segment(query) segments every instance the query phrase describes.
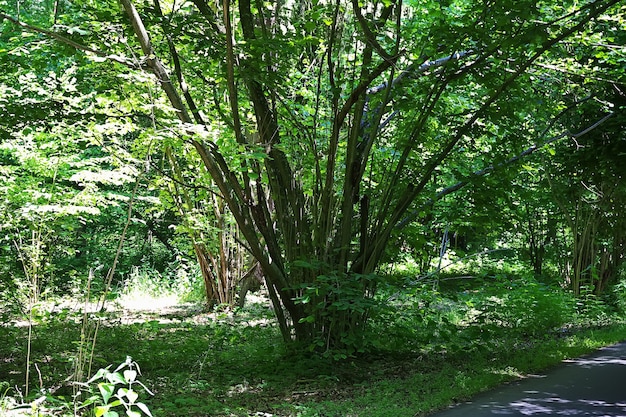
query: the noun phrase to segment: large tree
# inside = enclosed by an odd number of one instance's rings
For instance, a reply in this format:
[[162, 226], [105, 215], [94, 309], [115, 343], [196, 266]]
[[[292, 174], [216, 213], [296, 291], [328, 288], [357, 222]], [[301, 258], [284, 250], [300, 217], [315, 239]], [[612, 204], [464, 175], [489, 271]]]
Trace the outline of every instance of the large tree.
[[[359, 333], [367, 321], [369, 301], [376, 288], [375, 270], [385, 258], [387, 246], [405, 218], [442, 196], [503, 164], [532, 145], [549, 123], [549, 111], [532, 116], [532, 108], [540, 106], [529, 70], [543, 61], [549, 51], [585, 29], [589, 23], [623, 11], [618, 0], [577, 2], [491, 1], [328, 1], [213, 2], [198, 0], [187, 2], [136, 2], [121, 0], [125, 17], [116, 14], [113, 5], [76, 2], [75, 14], [92, 23], [91, 33], [78, 40], [51, 30], [32, 27], [5, 13], [14, 23], [74, 46], [98, 60], [110, 60], [116, 65], [153, 74], [172, 108], [158, 113], [159, 127], [195, 150], [237, 223], [249, 251], [261, 264], [283, 337], [324, 348], [354, 349], [360, 346]], [[67, 12], [65, 27], [81, 26]], [[447, 189], [444, 180], [461, 185]], [[127, 39], [131, 27], [134, 41]]]

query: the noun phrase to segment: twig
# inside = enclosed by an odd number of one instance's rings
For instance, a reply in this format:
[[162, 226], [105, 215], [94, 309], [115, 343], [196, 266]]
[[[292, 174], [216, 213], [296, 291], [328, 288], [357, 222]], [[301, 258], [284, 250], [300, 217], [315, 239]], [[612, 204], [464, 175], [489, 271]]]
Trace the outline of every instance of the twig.
[[34, 363], [34, 366], [38, 374], [38, 377], [40, 386], [40, 390], [43, 391], [44, 387], [43, 386], [43, 381], [42, 377], [41, 372], [37, 364], [38, 363]]

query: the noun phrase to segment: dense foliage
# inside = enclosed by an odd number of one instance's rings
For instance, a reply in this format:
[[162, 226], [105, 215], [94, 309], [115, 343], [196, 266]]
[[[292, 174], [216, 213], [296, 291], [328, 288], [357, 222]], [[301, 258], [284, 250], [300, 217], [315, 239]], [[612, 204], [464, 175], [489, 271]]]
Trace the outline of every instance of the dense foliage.
[[[451, 257], [508, 249], [524, 257], [541, 282], [571, 289], [574, 294], [606, 294], [622, 275], [626, 234], [623, 163], [625, 90], [624, 55], [626, 6], [617, 0], [574, 2], [369, 1], [299, 2], [120, 1], [0, 0], [1, 33], [0, 120], [0, 201], [2, 296], [7, 299], [29, 292], [35, 302], [42, 291], [79, 291], [120, 286], [139, 268], [169, 287], [199, 275], [207, 301], [233, 305], [238, 283], [260, 267], [283, 338], [317, 351], [347, 356], [365, 349], [369, 322], [381, 302], [377, 294], [391, 280], [380, 268], [409, 261], [419, 266], [418, 275], [437, 276]], [[197, 272], [191, 270], [190, 259], [195, 259]]]

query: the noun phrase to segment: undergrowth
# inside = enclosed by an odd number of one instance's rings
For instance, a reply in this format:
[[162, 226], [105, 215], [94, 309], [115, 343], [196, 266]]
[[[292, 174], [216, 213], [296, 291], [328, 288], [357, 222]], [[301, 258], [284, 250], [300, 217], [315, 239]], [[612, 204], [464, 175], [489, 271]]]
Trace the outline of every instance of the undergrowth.
[[[168, 314], [100, 311], [90, 316], [101, 323], [92, 361], [94, 369], [106, 369], [110, 364], [125, 363], [127, 356], [142, 367], [141, 383], [155, 395], [142, 397], [140, 402], [156, 416], [364, 416], [420, 416], [509, 380], [549, 367], [567, 357], [573, 357], [626, 338], [626, 327], [618, 310], [590, 294], [576, 299], [558, 288], [526, 276], [516, 276], [513, 271], [493, 271], [467, 280], [432, 282], [405, 276], [393, 279], [388, 287], [381, 287], [366, 337], [368, 342], [368, 353], [337, 362], [284, 344], [270, 310], [262, 303], [250, 303], [246, 308], [232, 312], [202, 312], [198, 309], [170, 310]], [[23, 397], [27, 328], [14, 325], [0, 326], [0, 412], [45, 397], [51, 406], [52, 399], [70, 404], [74, 401], [73, 381], [69, 379], [81, 330], [80, 313], [65, 309], [62, 314], [39, 313], [32, 328], [30, 394]], [[90, 415], [94, 408], [73, 409], [49, 406], [49, 415]], [[113, 401], [113, 393], [105, 399]]]

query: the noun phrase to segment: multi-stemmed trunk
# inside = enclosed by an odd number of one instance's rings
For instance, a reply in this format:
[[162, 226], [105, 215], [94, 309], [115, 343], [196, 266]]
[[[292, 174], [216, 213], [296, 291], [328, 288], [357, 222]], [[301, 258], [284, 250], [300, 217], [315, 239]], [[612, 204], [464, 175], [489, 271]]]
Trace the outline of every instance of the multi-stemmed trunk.
[[[206, 125], [185, 85], [175, 44], [169, 43], [177, 85], [163, 65], [131, 0], [121, 0], [145, 56], [142, 66], [154, 73], [179, 118], [185, 131], [238, 225], [248, 250], [261, 266], [284, 339], [316, 344], [320, 349], [359, 345], [355, 338], [366, 323], [372, 295], [376, 288], [375, 273], [394, 231], [442, 163], [471, 135], [475, 124], [481, 121], [515, 83], [544, 53], [612, 6], [617, 0], [588, 5], [560, 20], [520, 24], [514, 37], [484, 46], [482, 50], [462, 49], [461, 43], [447, 55], [433, 61], [421, 56], [411, 63], [402, 49], [402, 2], [392, 2], [367, 11], [367, 19], [358, 1], [343, 5], [352, 13], [351, 29], [358, 32], [359, 69], [351, 83], [339, 84], [341, 66], [333, 48], [341, 48], [347, 25], [340, 1], [331, 6], [335, 19], [327, 25], [326, 52], [312, 60], [319, 66], [315, 111], [291, 127], [312, 126], [313, 138], [304, 133], [296, 139], [309, 142], [306, 150], [314, 154], [312, 166], [306, 167], [313, 177], [305, 194], [302, 175], [285, 149], [285, 125], [291, 122], [280, 111], [280, 89], [270, 82], [276, 57], [272, 49], [253, 55], [254, 46], [271, 40], [282, 29], [276, 15], [261, 19], [254, 14], [249, 0], [238, 0], [238, 28], [234, 27], [230, 0], [222, 1], [222, 25], [217, 28], [225, 44], [225, 80], [230, 113], [226, 122], [242, 152], [242, 166], [230, 167], [218, 144], [195, 137], [193, 125]], [[415, 167], [412, 158], [421, 151], [420, 144], [428, 133], [430, 120], [440, 104], [440, 99], [462, 79], [491, 69], [492, 62], [510, 51], [511, 58], [502, 62], [507, 71], [495, 72], [488, 88], [472, 107], [450, 117], [456, 121]], [[420, 107], [405, 110], [412, 115], [394, 144], [393, 156], [382, 160], [379, 177], [371, 177], [375, 154], [382, 145], [381, 133], [402, 110], [389, 110], [406, 85], [422, 77], [430, 77], [432, 83], [423, 83], [424, 96], [416, 101]], [[194, 0], [199, 12], [212, 22], [213, 12], [203, 0]], [[387, 28], [384, 35], [397, 38], [385, 48], [380, 42], [379, 28]], [[240, 54], [236, 51], [235, 32], [251, 50]], [[317, 110], [323, 104], [328, 124], [323, 124]], [[535, 39], [542, 37], [530, 50], [524, 39]], [[241, 115], [246, 111], [253, 114], [254, 123]], [[277, 2], [273, 9], [276, 14], [283, 3]], [[321, 88], [322, 73], [326, 87]]]

